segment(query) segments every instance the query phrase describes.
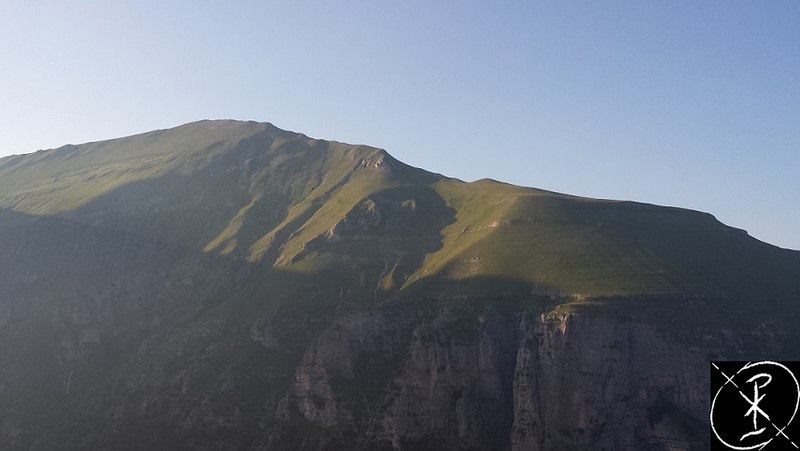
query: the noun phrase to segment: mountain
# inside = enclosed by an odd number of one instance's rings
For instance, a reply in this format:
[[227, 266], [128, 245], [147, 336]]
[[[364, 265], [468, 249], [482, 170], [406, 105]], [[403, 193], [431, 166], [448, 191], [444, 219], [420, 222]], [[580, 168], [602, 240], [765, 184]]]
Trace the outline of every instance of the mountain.
[[485, 180], [468, 183], [403, 164], [381, 149], [315, 139], [257, 122], [201, 121], [170, 129], [0, 159], [0, 449], [600, 449], [705, 449], [708, 443], [709, 359], [800, 359], [800, 252], [770, 246], [701, 212], [630, 202], [590, 199]]

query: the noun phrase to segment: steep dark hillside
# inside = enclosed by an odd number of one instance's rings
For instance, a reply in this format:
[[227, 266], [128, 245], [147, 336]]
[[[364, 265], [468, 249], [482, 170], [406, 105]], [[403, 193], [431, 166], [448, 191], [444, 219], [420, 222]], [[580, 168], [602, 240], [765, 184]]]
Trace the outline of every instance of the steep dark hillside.
[[0, 449], [615, 449], [706, 449], [708, 438], [708, 363], [710, 359], [800, 358], [800, 253], [765, 244], [705, 213], [630, 202], [588, 199], [485, 180], [467, 183], [405, 165], [380, 149], [319, 140], [256, 122], [200, 121], [172, 129], [0, 159]]

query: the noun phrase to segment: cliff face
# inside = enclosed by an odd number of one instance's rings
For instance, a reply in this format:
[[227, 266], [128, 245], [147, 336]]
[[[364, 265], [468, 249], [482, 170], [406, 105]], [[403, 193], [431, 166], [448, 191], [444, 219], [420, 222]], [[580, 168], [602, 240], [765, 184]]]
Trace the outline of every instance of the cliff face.
[[[340, 314], [315, 333], [304, 319], [273, 316], [254, 322], [248, 331], [221, 321], [204, 322], [144, 341], [134, 356], [113, 370], [105, 383], [87, 387], [72, 370], [57, 387], [62, 401], [78, 394], [67, 419], [52, 413], [58, 427], [43, 428], [33, 437], [7, 414], [3, 433], [7, 448], [56, 449], [70, 447], [185, 449], [195, 448], [260, 449], [706, 449], [708, 438], [708, 358], [740, 359], [760, 354], [786, 355], [783, 337], [767, 326], [748, 331], [715, 330], [697, 331], [704, 339], [689, 344], [636, 318], [610, 317], [587, 313], [540, 313], [531, 301], [500, 299], [443, 300], [421, 308], [394, 307]], [[747, 348], [751, 342], [759, 342], [759, 352]]]
[[262, 124], [223, 121], [189, 124], [172, 130], [0, 159], [0, 449], [32, 449], [704, 449], [708, 443], [709, 359], [800, 358], [800, 254], [763, 244], [703, 213], [627, 202], [598, 201], [486, 181], [466, 183], [407, 166], [378, 149], [317, 140]]
[[516, 406], [512, 444], [519, 449], [550, 449], [568, 447], [619, 449], [672, 449], [705, 448], [706, 433], [704, 423], [708, 402], [708, 372], [706, 355], [663, 337], [653, 327], [632, 322], [568, 315], [542, 315], [524, 337], [518, 356], [518, 368], [515, 379], [515, 398], [520, 402]]
[[[754, 354], [734, 342], [758, 340], [763, 351], [775, 353], [782, 341], [771, 332], [749, 331], [737, 337], [728, 330], [703, 332], [704, 339], [690, 344], [676, 340], [654, 326], [627, 318], [611, 318], [579, 313], [534, 313], [524, 307], [500, 313], [491, 307], [465, 309], [445, 303], [440, 309], [409, 316], [396, 311], [341, 316], [308, 346], [287, 393], [277, 406], [276, 427], [270, 434], [270, 447], [311, 449], [345, 447], [357, 442], [362, 449], [706, 449], [708, 441], [707, 413], [709, 404], [708, 381], [709, 353], [718, 358], [741, 358]], [[300, 419], [309, 427], [302, 433], [293, 428]]]

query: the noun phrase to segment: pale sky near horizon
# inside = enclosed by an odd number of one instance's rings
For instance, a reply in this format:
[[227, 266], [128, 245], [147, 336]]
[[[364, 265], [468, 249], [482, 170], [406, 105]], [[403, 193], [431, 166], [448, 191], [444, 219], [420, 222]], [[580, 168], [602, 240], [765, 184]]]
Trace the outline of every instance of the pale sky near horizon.
[[383, 147], [405, 163], [466, 180], [488, 177], [527, 186], [593, 197], [634, 200], [706, 211], [766, 242], [800, 250], [800, 1], [483, 1], [239, 1], [124, 1], [0, 1], [0, 156], [123, 136], [206, 118], [229, 118], [264, 121], [314, 137]]

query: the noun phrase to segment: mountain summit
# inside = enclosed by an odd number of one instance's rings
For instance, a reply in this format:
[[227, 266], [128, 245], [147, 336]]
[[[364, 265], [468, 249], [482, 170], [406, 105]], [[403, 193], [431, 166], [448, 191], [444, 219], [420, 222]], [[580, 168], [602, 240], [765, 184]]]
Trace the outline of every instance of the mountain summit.
[[468, 183], [403, 164], [381, 149], [314, 139], [263, 122], [201, 121], [170, 129], [0, 159], [0, 449], [518, 449], [591, 448], [629, 449], [705, 448], [708, 438], [708, 359], [797, 357], [800, 280], [800, 254], [763, 243], [705, 213], [631, 202], [590, 199], [485, 180]]

